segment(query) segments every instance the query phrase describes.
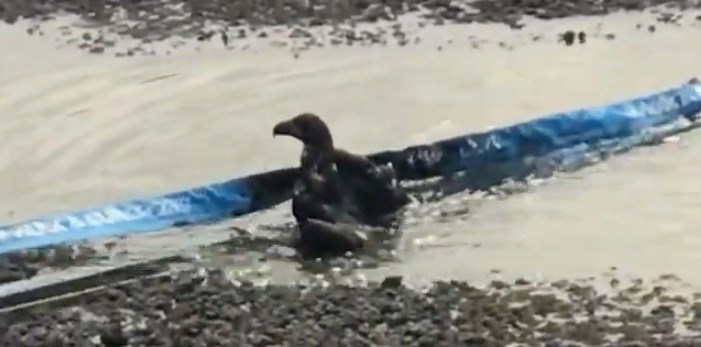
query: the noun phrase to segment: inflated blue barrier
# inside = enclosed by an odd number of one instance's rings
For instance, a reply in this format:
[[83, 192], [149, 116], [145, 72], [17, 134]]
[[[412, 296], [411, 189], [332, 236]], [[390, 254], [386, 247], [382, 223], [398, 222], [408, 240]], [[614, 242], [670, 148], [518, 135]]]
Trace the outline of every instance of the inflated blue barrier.
[[86, 210], [33, 220], [15, 225], [0, 227], [0, 254], [25, 249], [35, 248], [105, 236], [114, 236], [159, 230], [174, 227], [215, 222], [224, 218], [239, 216], [272, 206], [289, 199], [290, 190], [297, 175], [297, 168], [273, 171], [218, 183], [156, 197], [106, 205]]
[[598, 145], [612, 141], [628, 139], [659, 126], [671, 123], [681, 118], [694, 119], [699, 112], [701, 106], [700, 102], [701, 84], [696, 78], [683, 86], [659, 93], [605, 106], [589, 108], [560, 113], [522, 123], [485, 132], [456, 137], [426, 145], [413, 146], [400, 151], [388, 151], [371, 155], [376, 161], [392, 163], [399, 176], [406, 179], [418, 179], [447, 174], [468, 169], [477, 169], [495, 164], [513, 161], [528, 157], [538, 157], [556, 151], [577, 146], [595, 151]]
[[[400, 179], [422, 179], [459, 172], [465, 173], [469, 189], [481, 189], [500, 183], [504, 178], [524, 176], [533, 171], [543, 158], [557, 164], [593, 151], [633, 147], [645, 140], [645, 134], [685, 118], [693, 121], [701, 109], [701, 84], [695, 79], [677, 88], [611, 105], [560, 113], [526, 122], [485, 132], [452, 138], [426, 145], [414, 146], [401, 150], [380, 152], [368, 156], [379, 163], [391, 163]], [[186, 225], [212, 222], [261, 210], [289, 199], [292, 185], [297, 175], [297, 168], [290, 168], [268, 172], [148, 199], [114, 204], [83, 211], [38, 219], [15, 225], [0, 227], [0, 253], [40, 247], [92, 238], [145, 232]]]

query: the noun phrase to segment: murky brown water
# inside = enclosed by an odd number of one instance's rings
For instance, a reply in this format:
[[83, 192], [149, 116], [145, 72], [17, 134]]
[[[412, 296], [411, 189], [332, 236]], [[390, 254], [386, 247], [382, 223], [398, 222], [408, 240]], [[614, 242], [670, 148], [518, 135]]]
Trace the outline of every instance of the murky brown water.
[[[619, 33], [616, 41], [593, 39], [586, 45], [566, 49], [550, 40], [532, 44], [529, 35], [556, 27], [595, 28], [601, 20], [580, 20], [533, 25], [526, 32], [510, 38], [517, 47], [510, 52], [491, 44], [477, 51], [459, 40], [468, 34], [505, 39], [505, 31], [494, 27], [435, 28], [424, 45], [401, 48], [337, 48], [307, 52], [299, 59], [268, 48], [255, 52], [215, 52], [177, 57], [119, 60], [58, 53], [52, 61], [37, 60], [38, 43], [28, 44], [26, 55], [21, 49], [3, 57], [0, 78], [0, 187], [3, 224], [47, 213], [164, 192], [296, 163], [300, 147], [291, 141], [271, 138], [271, 125], [301, 111], [314, 111], [329, 121], [339, 146], [361, 152], [408, 145], [506, 124], [553, 112], [614, 101], [675, 86], [701, 74], [697, 57], [701, 55], [701, 30], [666, 26], [654, 35], [638, 33], [634, 27], [639, 18], [612, 17], [604, 25]], [[451, 277], [479, 280], [495, 268], [504, 276], [556, 277], [593, 275], [615, 266], [633, 276], [652, 276], [672, 272], [701, 287], [698, 265], [701, 234], [699, 168], [701, 132], [692, 132], [665, 146], [641, 149], [588, 169], [566, 175], [503, 200], [482, 200], [467, 196], [454, 196], [417, 214], [422, 218], [411, 223], [398, 254], [400, 261], [366, 273], [371, 277], [391, 273], [405, 274], [415, 280]], [[202, 229], [138, 236], [126, 241], [133, 257], [138, 258], [226, 238], [222, 225]], [[291, 220], [283, 207], [275, 211], [226, 223], [244, 227]], [[279, 280], [295, 279], [294, 265], [271, 263], [273, 277]], [[431, 211], [461, 210], [470, 207], [469, 215], [441, 221]], [[2, 43], [20, 39], [13, 33], [2, 33]]]

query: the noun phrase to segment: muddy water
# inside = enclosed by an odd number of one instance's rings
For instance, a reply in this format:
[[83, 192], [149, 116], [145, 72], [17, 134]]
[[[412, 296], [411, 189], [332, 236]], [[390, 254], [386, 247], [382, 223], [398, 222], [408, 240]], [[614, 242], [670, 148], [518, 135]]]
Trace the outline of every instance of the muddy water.
[[[360, 152], [403, 146], [517, 122], [547, 113], [613, 101], [677, 85], [701, 74], [697, 57], [701, 55], [701, 29], [666, 26], [652, 35], [635, 30], [635, 24], [648, 17], [610, 16], [602, 28], [599, 19], [534, 24], [515, 36], [498, 27], [432, 28], [421, 45], [399, 48], [334, 48], [307, 52], [297, 59], [281, 50], [262, 48], [245, 52], [212, 52], [156, 58], [118, 59], [86, 56], [64, 51], [44, 51], [36, 41], [3, 57], [0, 75], [0, 185], [3, 224], [39, 215], [173, 190], [296, 163], [300, 146], [288, 139], [271, 139], [271, 125], [301, 111], [317, 112], [329, 122], [339, 146]], [[487, 275], [544, 277], [587, 276], [615, 267], [633, 276], [652, 276], [672, 272], [701, 287], [697, 248], [701, 244], [698, 183], [701, 133], [696, 132], [660, 147], [643, 149], [582, 171], [565, 175], [507, 199], [486, 200], [464, 195], [420, 208], [409, 225], [395, 262], [366, 273], [369, 277], [401, 272], [416, 281], [448, 277], [481, 280]], [[260, 224], [279, 224], [291, 219], [284, 205], [274, 211], [204, 228], [132, 237], [125, 241], [133, 258], [148, 257], [226, 238], [230, 225], [255, 229]], [[601, 32], [584, 46], [566, 48], [554, 43], [554, 28], [567, 29], [572, 27]], [[283, 281], [297, 278], [292, 264], [271, 263], [273, 278]], [[0, 39], [19, 47], [24, 37], [5, 27]], [[476, 35], [489, 41], [476, 50], [463, 39]], [[443, 211], [471, 211], [448, 218], [440, 217]], [[616, 41], [603, 39], [607, 29], [618, 34]], [[544, 33], [546, 39], [533, 43], [533, 35]], [[514, 46], [511, 51], [497, 45], [498, 40]]]

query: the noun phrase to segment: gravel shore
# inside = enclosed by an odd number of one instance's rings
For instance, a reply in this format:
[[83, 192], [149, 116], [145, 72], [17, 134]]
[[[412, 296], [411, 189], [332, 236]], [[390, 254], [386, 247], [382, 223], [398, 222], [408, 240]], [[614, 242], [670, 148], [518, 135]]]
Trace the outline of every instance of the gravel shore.
[[[271, 45], [282, 46], [296, 51], [317, 47], [345, 45], [404, 45], [420, 43], [421, 37], [415, 33], [425, 27], [449, 24], [502, 24], [519, 31], [527, 25], [526, 19], [550, 20], [582, 16], [601, 16], [622, 11], [641, 11], [655, 7], [657, 11], [657, 23], [677, 24], [684, 16], [680, 11], [700, 8], [698, 1], [638, 0], [595, 1], [591, 0], [548, 1], [544, 0], [493, 0], [459, 1], [437, 0], [375, 1], [342, 0], [324, 1], [237, 1], [221, 0], [199, 1], [140, 1], [95, 0], [81, 1], [14, 1], [2, 0], [0, 4], [0, 16], [7, 23], [15, 23], [23, 18], [31, 21], [26, 33], [30, 35], [44, 35], [44, 28], [60, 31], [61, 45], [73, 46], [94, 54], [111, 52], [120, 57], [139, 55], [167, 54], [192, 42], [211, 42], [222, 48], [246, 50], [251, 44], [251, 40], [269, 40]], [[586, 42], [586, 33], [565, 30], [557, 35], [570, 46], [579, 38], [579, 42]], [[49, 25], [56, 19], [70, 15], [73, 19], [59, 26]], [[646, 24], [644, 29], [655, 32], [655, 24]]]
[[520, 280], [510, 283], [495, 281], [482, 289], [463, 282], [437, 282], [426, 288], [407, 288], [400, 277], [387, 278], [382, 282], [359, 286], [330, 285], [326, 282], [291, 286], [259, 286], [230, 279], [220, 271], [201, 270], [163, 277], [147, 279], [115, 287], [84, 297], [61, 309], [36, 309], [20, 313], [5, 313], [0, 316], [0, 331], [5, 331], [0, 340], [2, 346], [505, 346], [695, 346], [701, 345], [701, 303], [698, 296], [675, 295], [663, 285], [635, 280], [629, 283], [610, 278], [610, 290], [599, 291], [585, 281], [563, 281], [536, 283]]

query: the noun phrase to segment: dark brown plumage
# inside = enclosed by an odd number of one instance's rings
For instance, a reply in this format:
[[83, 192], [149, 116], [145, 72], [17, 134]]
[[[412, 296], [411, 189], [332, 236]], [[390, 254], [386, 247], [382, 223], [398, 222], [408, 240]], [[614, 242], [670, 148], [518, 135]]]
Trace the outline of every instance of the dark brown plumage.
[[[304, 145], [300, 166], [301, 175], [296, 184], [293, 199], [293, 214], [299, 226], [301, 235], [301, 246], [320, 252], [336, 253], [355, 250], [362, 247], [364, 241], [361, 234], [349, 229], [347, 225], [360, 225], [388, 227], [393, 223], [395, 213], [409, 202], [409, 197], [392, 179], [391, 172], [381, 169], [366, 157], [335, 148], [329, 128], [317, 115], [305, 113], [279, 123], [273, 128], [273, 135], [291, 136], [301, 141]], [[339, 223], [345, 224], [340, 228]]]

